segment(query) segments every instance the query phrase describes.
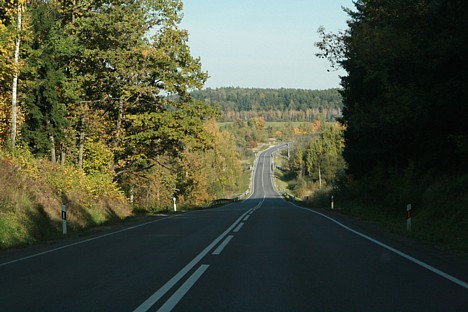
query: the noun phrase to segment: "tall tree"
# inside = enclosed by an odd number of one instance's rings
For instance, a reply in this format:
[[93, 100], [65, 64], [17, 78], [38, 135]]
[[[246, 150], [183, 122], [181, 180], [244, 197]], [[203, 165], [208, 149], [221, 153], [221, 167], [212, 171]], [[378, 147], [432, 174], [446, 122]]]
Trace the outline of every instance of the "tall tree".
[[[156, 16], [152, 16], [154, 23], [154, 34], [142, 48], [134, 52], [134, 60], [142, 70], [133, 72], [134, 76], [124, 88], [134, 96], [124, 109], [125, 115], [123, 125], [125, 129], [125, 135], [122, 139], [126, 148], [117, 155], [117, 162], [124, 165], [117, 168], [118, 172], [125, 172], [129, 170], [138, 170], [154, 165], [153, 159], [159, 155], [167, 154], [175, 157], [184, 150], [188, 140], [200, 143], [202, 149], [208, 143], [204, 138], [203, 120], [213, 115], [215, 111], [201, 102], [192, 101], [188, 91], [202, 87], [207, 75], [201, 69], [200, 60], [192, 57], [187, 43], [188, 35], [186, 31], [179, 28], [182, 5], [179, 1], [162, 1], [154, 8], [158, 10]], [[166, 94], [176, 94], [177, 98], [167, 97]]]
[[304, 150], [302, 146], [298, 145], [294, 150], [292, 157], [291, 157], [289, 162], [290, 170], [294, 173], [296, 177], [300, 178], [303, 176], [304, 170], [304, 164], [303, 160], [304, 154]]
[[3, 145], [7, 142], [11, 142], [11, 133], [10, 129], [11, 125], [11, 95], [13, 75], [12, 75], [14, 66], [13, 65], [13, 52], [15, 49], [17, 26], [15, 22], [16, 11], [17, 7], [11, 1], [1, 0], [0, 3], [0, 145]]
[[23, 140], [27, 142], [33, 152], [37, 154], [43, 154], [48, 150], [52, 161], [56, 162], [56, 144], [60, 146], [64, 139], [64, 131], [68, 123], [66, 117], [67, 109], [64, 103], [64, 95], [65, 65], [60, 58], [63, 37], [60, 16], [56, 6], [47, 2], [35, 2], [30, 5], [32, 38], [28, 44], [28, 56], [24, 72], [25, 79], [28, 91], [25, 97], [26, 118], [25, 125], [22, 130]]
[[[460, 160], [468, 157], [468, 126], [464, 119], [468, 114], [466, 86], [468, 82], [468, 64], [465, 56], [468, 52], [468, 38], [465, 31], [468, 26], [468, 2], [459, 0], [417, 1], [410, 2], [402, 0], [389, 1], [373, 0], [356, 1], [356, 11], [347, 10], [350, 17], [348, 30], [340, 36], [342, 45], [336, 45], [343, 53], [338, 61], [349, 74], [342, 78], [344, 105], [343, 120], [347, 126], [345, 156], [349, 164], [350, 173], [358, 177], [367, 174], [370, 168], [380, 165], [385, 167], [404, 168], [413, 160], [421, 169], [452, 170], [459, 171], [461, 167], [466, 167], [466, 162]], [[323, 37], [324, 46], [331, 44]], [[332, 58], [333, 54], [323, 54]]]
[[[110, 174], [133, 194], [142, 194], [134, 183], [151, 180], [153, 188], [156, 183], [167, 183], [172, 191], [182, 193], [186, 190], [177, 189], [177, 185], [186, 185], [187, 190], [195, 185], [205, 185], [208, 179], [197, 180], [197, 174], [206, 163], [203, 159], [211, 159], [212, 141], [217, 132], [211, 133], [205, 126], [206, 121], [218, 115], [216, 109], [202, 102], [193, 100], [189, 92], [202, 87], [208, 75], [201, 68], [200, 59], [193, 57], [188, 46], [188, 32], [180, 27], [183, 6], [180, 0], [82, 0], [32, 1], [28, 4], [27, 17], [29, 36], [17, 37], [18, 5], [24, 1], [0, 0], [0, 16], [0, 42], [5, 44], [0, 47], [0, 104], [12, 99], [11, 79], [15, 76], [14, 51], [16, 37], [21, 39], [22, 66], [20, 85], [22, 106], [25, 110], [26, 124], [20, 128], [24, 144], [37, 156], [50, 155], [50, 160], [65, 162], [65, 155], [87, 174]], [[200, 166], [187, 167], [187, 176], [194, 177], [193, 182], [184, 184], [184, 177], [177, 178], [185, 158]], [[155, 168], [163, 168], [167, 174], [163, 179], [152, 179]], [[9, 131], [10, 142], [16, 141], [13, 132]], [[0, 131], [14, 127], [1, 124]], [[227, 158], [223, 156], [220, 163], [228, 164]], [[7, 114], [2, 105], [0, 113]], [[226, 149], [220, 145], [218, 151]]]
[[338, 124], [333, 126], [325, 126], [322, 132], [312, 140], [308, 147], [304, 152], [305, 165], [308, 175], [311, 176], [319, 181], [319, 186], [321, 189], [324, 180], [327, 182], [334, 182], [345, 168], [345, 163], [342, 156], [344, 145], [343, 130]]
[[16, 16], [17, 18], [16, 22], [17, 24], [16, 31], [15, 47], [14, 51], [13, 72], [12, 92], [11, 103], [11, 132], [10, 143], [12, 148], [14, 148], [16, 144], [17, 126], [17, 100], [19, 72], [19, 58], [20, 48], [22, 37], [21, 37], [23, 13], [23, 5], [22, 0], [17, 0], [16, 10], [17, 12]]

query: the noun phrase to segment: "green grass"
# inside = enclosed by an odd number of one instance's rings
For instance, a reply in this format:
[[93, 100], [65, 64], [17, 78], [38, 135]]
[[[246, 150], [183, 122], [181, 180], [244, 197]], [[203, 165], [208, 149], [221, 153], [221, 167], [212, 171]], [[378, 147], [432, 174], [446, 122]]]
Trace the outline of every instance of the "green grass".
[[249, 189], [250, 179], [252, 171], [248, 170], [244, 170], [241, 177], [239, 185], [239, 192], [240, 194], [244, 193]]
[[66, 203], [68, 209], [67, 213], [69, 233], [72, 234], [103, 223], [123, 219], [131, 214], [131, 207], [123, 195], [116, 188], [111, 179], [103, 179], [103, 177], [87, 176], [81, 171], [69, 166], [62, 166], [46, 161], [38, 160], [27, 154], [13, 156], [0, 153], [0, 184], [2, 188], [0, 195], [0, 249], [32, 244], [43, 241], [62, 237], [61, 230], [61, 204]]
[[[335, 193], [335, 208], [343, 213], [360, 219], [377, 223], [381, 226], [401, 235], [432, 243], [444, 248], [468, 252], [468, 175], [456, 177], [445, 177], [417, 178], [405, 176], [394, 179], [390, 178], [383, 183], [381, 192], [385, 192], [386, 196], [382, 194], [348, 193]], [[309, 205], [316, 208], [323, 207], [330, 207], [325, 203], [333, 191], [329, 190], [326, 194], [316, 193]], [[411, 203], [413, 208], [412, 221], [412, 229], [409, 233], [406, 228], [406, 203]]]

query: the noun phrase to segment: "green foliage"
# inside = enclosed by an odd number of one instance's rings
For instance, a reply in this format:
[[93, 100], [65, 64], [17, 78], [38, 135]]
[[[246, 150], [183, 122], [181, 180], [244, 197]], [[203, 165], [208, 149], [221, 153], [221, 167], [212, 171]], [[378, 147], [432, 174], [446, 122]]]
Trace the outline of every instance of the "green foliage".
[[290, 170], [296, 177], [301, 178], [302, 178], [304, 171], [304, 164], [303, 160], [304, 156], [304, 150], [301, 145], [298, 145], [293, 151], [289, 166]]
[[322, 41], [316, 45], [322, 50], [318, 56], [328, 58], [333, 65], [340, 64], [349, 74], [342, 78], [343, 112], [342, 120], [346, 126], [344, 156], [349, 165], [348, 177], [341, 182], [344, 191], [342, 196], [352, 203], [349, 212], [360, 216], [379, 220], [396, 229], [402, 229], [401, 218], [407, 203], [414, 203], [415, 211], [414, 235], [435, 241], [466, 247], [468, 243], [466, 239], [459, 239], [467, 232], [466, 216], [466, 184], [463, 191], [457, 192], [466, 181], [468, 151], [467, 94], [468, 74], [468, 38], [465, 33], [468, 26], [468, 2], [455, 0], [433, 1], [428, 0], [412, 1], [397, 0], [393, 1], [356, 1], [356, 10], [346, 10], [349, 16], [348, 29], [335, 35], [326, 33], [320, 28]]
[[110, 175], [114, 156], [111, 150], [102, 142], [98, 141], [94, 141], [89, 139], [90, 140], [86, 140], [84, 155], [85, 155], [85, 160], [83, 164], [83, 170], [88, 174], [92, 176], [99, 173], [106, 174]]
[[205, 121], [204, 130], [210, 139], [210, 148], [203, 150], [196, 147], [197, 145], [186, 144], [179, 158], [175, 158], [170, 156], [158, 157], [157, 162], [149, 171], [139, 177], [133, 177], [134, 192], [138, 194], [136, 206], [140, 209], [151, 211], [172, 209], [173, 197], [177, 198], [179, 208], [204, 207], [216, 198], [235, 196], [244, 191], [243, 186], [240, 182], [242, 171], [240, 167], [240, 157], [236, 150], [234, 138], [228, 131], [220, 131], [214, 119]]
[[255, 117], [250, 119], [246, 122], [240, 119], [236, 120], [235, 122], [224, 127], [228, 132], [232, 133], [235, 139], [236, 145], [241, 155], [241, 157], [246, 158], [252, 154], [251, 149], [256, 148], [259, 143], [265, 143], [267, 140], [266, 125], [265, 120], [261, 117]]
[[[424, 1], [410, 2], [401, 0], [392, 2], [378, 1], [357, 1], [355, 11], [350, 11], [349, 30], [339, 35], [342, 43], [335, 46], [341, 53], [328, 53], [334, 46], [324, 36], [322, 42], [322, 52], [342, 65], [349, 74], [342, 78], [344, 106], [343, 119], [347, 126], [345, 157], [349, 164], [349, 172], [356, 177], [360, 177], [379, 164], [385, 167], [405, 168], [412, 160], [418, 168], [457, 171], [466, 169], [468, 127], [465, 119], [468, 114], [466, 102], [467, 94], [466, 88], [468, 64], [465, 56], [468, 52], [468, 41], [465, 30], [468, 26], [468, 3], [461, 1]], [[338, 61], [333, 55], [340, 55]]]
[[[25, 8], [23, 21], [20, 80], [20, 112], [24, 113], [25, 122], [19, 127], [21, 143], [28, 151], [19, 148], [13, 151], [37, 179], [41, 171], [36, 165], [29, 165], [33, 160], [29, 153], [38, 158], [48, 157], [53, 162], [60, 162], [59, 175], [45, 169], [47, 181], [59, 194], [80, 185], [90, 193], [97, 196], [94, 200], [77, 200], [84, 213], [97, 222], [104, 220], [106, 215], [96, 213], [93, 209], [101, 194], [109, 194], [116, 189], [115, 181], [136, 206], [151, 210], [166, 208], [174, 196], [182, 196], [186, 205], [201, 205], [215, 196], [231, 192], [235, 189], [239, 164], [232, 137], [208, 129], [209, 120], [218, 116], [218, 109], [193, 99], [189, 92], [202, 88], [208, 76], [202, 69], [200, 59], [192, 57], [188, 44], [188, 32], [180, 27], [183, 3], [177, 0], [144, 1], [118, 0], [103, 1], [85, 0], [76, 3], [68, 1], [38, 1], [29, 3]], [[9, 2], [0, 11], [0, 117], [7, 117], [6, 103], [11, 93], [12, 58], [16, 28], [16, 7]], [[0, 126], [1, 143], [6, 142], [8, 126], [2, 119]], [[223, 173], [210, 180], [207, 168], [214, 163], [213, 168]], [[188, 160], [195, 165], [187, 167], [184, 162]], [[123, 199], [119, 192], [115, 199]]]
[[146, 211], [153, 212], [170, 209], [173, 205], [173, 198], [177, 191], [177, 176], [174, 172], [170, 170], [168, 164], [169, 160], [165, 159], [160, 159], [158, 164], [151, 168], [143, 175], [132, 177], [133, 192], [135, 195], [135, 199], [134, 206], [136, 211]]
[[324, 124], [320, 126], [311, 134], [295, 136], [291, 156], [287, 162], [283, 157], [279, 166], [283, 172], [280, 175], [282, 180], [288, 184], [288, 188], [292, 191], [295, 196], [303, 198], [314, 196], [317, 192], [321, 192], [333, 188], [343, 179], [345, 172], [346, 164], [342, 156], [344, 146], [343, 133], [344, 130], [341, 125], [335, 123], [333, 124]]
[[318, 180], [320, 185], [322, 184], [322, 178], [330, 184], [335, 184], [339, 179], [343, 177], [346, 164], [342, 156], [342, 153], [344, 148], [343, 129], [338, 125], [326, 125], [321, 133], [312, 140], [304, 154], [305, 166], [307, 174], [315, 180]]

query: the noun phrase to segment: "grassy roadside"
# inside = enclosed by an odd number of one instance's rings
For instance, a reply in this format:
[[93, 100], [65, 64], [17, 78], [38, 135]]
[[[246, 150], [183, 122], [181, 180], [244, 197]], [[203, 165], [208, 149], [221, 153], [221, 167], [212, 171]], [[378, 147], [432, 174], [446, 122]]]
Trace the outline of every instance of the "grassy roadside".
[[[445, 249], [457, 250], [468, 253], [468, 175], [456, 176], [419, 176], [415, 174], [395, 175], [382, 182], [373, 181], [372, 177], [367, 180], [358, 182], [349, 182], [346, 191], [338, 191], [330, 186], [325, 186], [320, 190], [313, 184], [304, 186], [309, 188], [309, 192], [305, 195], [297, 195], [298, 181], [289, 177], [287, 171], [276, 170], [275, 181], [280, 192], [285, 192], [295, 196], [303, 206], [319, 209], [331, 209], [331, 198], [333, 194], [335, 211], [365, 221], [374, 223], [397, 234], [433, 244]], [[407, 216], [406, 207], [408, 203], [412, 203], [412, 224], [411, 231], [407, 231]], [[278, 164], [282, 164], [278, 157]]]
[[[335, 196], [335, 210], [342, 214], [364, 221], [370, 222], [399, 235], [416, 239], [422, 242], [433, 244], [443, 249], [457, 250], [468, 254], [468, 245], [466, 221], [453, 221], [453, 217], [440, 218], [436, 221], [431, 217], [436, 213], [433, 206], [420, 207], [413, 214], [411, 231], [407, 231], [407, 220], [405, 216], [405, 209], [401, 209], [400, 216], [391, 216], [387, 214], [379, 212], [383, 207], [375, 205], [371, 205], [356, 201], [348, 202], [344, 201], [340, 202], [340, 198]], [[313, 199], [309, 201], [302, 201], [301, 205], [312, 208], [330, 210], [330, 203], [323, 204], [323, 200], [317, 200]], [[456, 215], [464, 213], [457, 209]]]
[[[118, 223], [127, 218], [136, 214], [146, 215], [147, 211], [139, 211], [134, 209], [109, 175], [101, 174], [88, 175], [72, 166], [62, 166], [48, 161], [35, 158], [26, 151], [21, 151], [14, 155], [0, 149], [0, 185], [2, 189], [0, 193], [0, 250], [15, 247], [25, 246], [62, 238], [61, 204], [65, 204], [67, 208], [67, 227], [69, 236], [91, 232], [100, 226]], [[238, 185], [238, 193], [231, 196], [237, 196], [249, 189], [252, 172], [251, 168], [255, 159], [255, 150], [251, 156], [242, 161], [242, 173]], [[265, 146], [260, 144], [259, 150]]]
[[[442, 176], [433, 175], [429, 177], [401, 176], [397, 178], [391, 177], [377, 189], [373, 188], [375, 194], [367, 198], [357, 197], [354, 189], [349, 189], [345, 192], [339, 193], [335, 195], [343, 202], [337, 204], [343, 213], [368, 220], [374, 221], [396, 233], [436, 244], [441, 247], [468, 252], [468, 175], [454, 176]], [[406, 228], [406, 222], [407, 216], [406, 207], [408, 203], [412, 204], [412, 225], [410, 233]], [[365, 185], [354, 185], [361, 191], [362, 187], [369, 188]], [[374, 199], [380, 197], [380, 201]]]
[[61, 205], [65, 204], [67, 208], [67, 225], [69, 234], [77, 233], [94, 226], [122, 220], [132, 214], [131, 207], [123, 195], [114, 184], [109, 176], [101, 174], [90, 176], [74, 168], [36, 159], [24, 153], [20, 155], [0, 155], [0, 184], [2, 188], [0, 195], [0, 249], [33, 244], [48, 240], [62, 237]]

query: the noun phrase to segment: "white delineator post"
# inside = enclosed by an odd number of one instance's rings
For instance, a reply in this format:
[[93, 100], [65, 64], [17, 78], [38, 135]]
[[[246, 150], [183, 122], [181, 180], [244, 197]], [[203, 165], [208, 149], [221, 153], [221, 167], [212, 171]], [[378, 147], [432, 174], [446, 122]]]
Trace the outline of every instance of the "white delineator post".
[[66, 218], [67, 220], [66, 213], [66, 205], [64, 204], [61, 205], [62, 217], [62, 231], [63, 235], [66, 235], [67, 233], [67, 227]]
[[174, 204], [174, 211], [177, 211], [176, 202], [176, 197], [173, 198], [173, 204], [174, 202], [173, 206]]
[[334, 197], [335, 196], [331, 195], [331, 209], [334, 209]]
[[411, 211], [412, 209], [411, 204], [408, 204], [407, 207], [407, 231], [411, 231]]

